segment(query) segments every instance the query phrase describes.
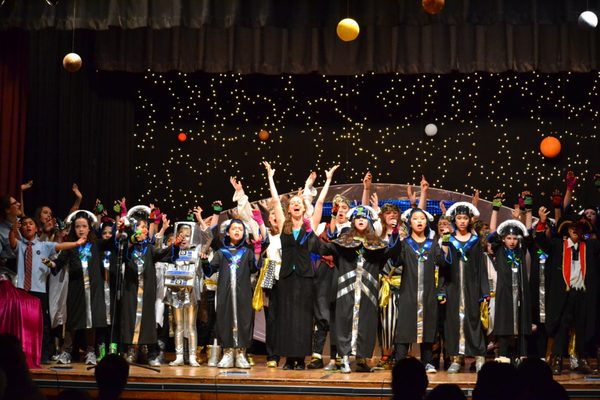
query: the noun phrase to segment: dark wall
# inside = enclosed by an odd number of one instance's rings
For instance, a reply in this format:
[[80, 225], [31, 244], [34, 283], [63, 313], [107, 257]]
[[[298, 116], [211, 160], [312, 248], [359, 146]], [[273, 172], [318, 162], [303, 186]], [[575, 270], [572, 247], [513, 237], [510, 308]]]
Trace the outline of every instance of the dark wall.
[[[75, 46], [84, 59], [84, 67], [76, 75], [65, 72], [59, 62], [71, 48], [71, 34], [42, 31], [30, 34], [30, 86], [24, 178], [35, 180], [34, 188], [26, 196], [30, 213], [35, 205], [48, 204], [63, 214], [72, 203], [71, 183], [78, 182], [85, 196], [83, 207], [90, 208], [98, 196], [108, 205], [123, 194], [130, 199], [129, 205], [155, 200], [169, 213], [182, 217], [195, 203], [207, 207], [212, 199], [221, 198], [231, 207], [230, 175], [241, 177], [253, 200], [269, 196], [260, 160], [273, 161], [280, 193], [298, 189], [311, 169], [319, 170], [318, 185], [323, 183], [323, 170], [337, 162], [342, 165], [335, 178], [335, 183], [358, 182], [368, 169], [374, 173], [376, 182], [417, 183], [423, 172], [433, 186], [468, 193], [479, 187], [484, 198], [490, 198], [496, 190], [506, 190], [510, 204], [525, 182], [536, 192], [538, 204], [556, 187], [563, 189], [563, 177], [570, 167], [580, 176], [580, 185], [576, 193], [577, 203], [598, 202], [590, 177], [600, 170], [598, 128], [598, 74], [525, 74], [371, 75], [327, 78], [320, 75], [275, 76], [221, 74], [136, 74], [97, 71], [93, 62], [94, 40], [84, 31], [77, 31]], [[539, 155], [539, 141], [549, 133], [559, 137], [564, 148], [558, 159], [548, 160]], [[437, 124], [439, 133], [430, 139], [422, 131], [429, 122]], [[270, 132], [270, 140], [260, 143], [256, 133], [263, 128]], [[188, 134], [187, 142], [178, 143], [177, 134], [182, 130]]]

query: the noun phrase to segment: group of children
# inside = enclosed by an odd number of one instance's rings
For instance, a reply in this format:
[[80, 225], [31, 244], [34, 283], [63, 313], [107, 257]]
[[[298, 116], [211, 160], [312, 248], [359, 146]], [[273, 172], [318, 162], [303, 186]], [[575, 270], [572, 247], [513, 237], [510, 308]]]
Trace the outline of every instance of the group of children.
[[[43, 363], [51, 355], [51, 328], [62, 327], [59, 363], [70, 363], [74, 340], [78, 332], [86, 344], [85, 363], [93, 364], [108, 351], [122, 351], [131, 363], [145, 356], [151, 365], [162, 365], [169, 324], [175, 339], [175, 360], [169, 364], [199, 366], [196, 347], [215, 341], [208, 364], [221, 368], [250, 368], [253, 362], [245, 352], [252, 345], [255, 312], [265, 309], [267, 367], [277, 367], [284, 356], [283, 370], [322, 369], [351, 373], [351, 357], [355, 357], [354, 371], [365, 372], [390, 367], [392, 362], [418, 352], [428, 374], [438, 371], [442, 351], [450, 374], [461, 371], [465, 356], [474, 357], [473, 369], [478, 371], [493, 348], [498, 362], [516, 362], [526, 355], [547, 358], [556, 374], [561, 374], [564, 355], [573, 355], [572, 366], [582, 373], [591, 373], [585, 356], [596, 350], [600, 332], [597, 314], [600, 249], [596, 236], [598, 229], [597, 208], [587, 207], [582, 215], [561, 215], [574, 187], [574, 177], [569, 173], [565, 200], [554, 194], [554, 221], [543, 206], [533, 219], [533, 196], [524, 190], [512, 219], [496, 224], [503, 197], [500, 192], [494, 199], [490, 223], [480, 222], [477, 204], [457, 202], [447, 209], [432, 230], [433, 216], [425, 210], [429, 183], [422, 178], [420, 201], [409, 191], [412, 207], [403, 212], [391, 202], [380, 206], [370, 172], [365, 176], [361, 206], [338, 194], [333, 197], [332, 215], [323, 216], [324, 205], [337, 165], [325, 172], [326, 181], [314, 204], [316, 174], [312, 173], [299, 193], [282, 205], [274, 181], [275, 170], [264, 162], [271, 195], [264, 222], [261, 210], [253, 209], [240, 182], [231, 177], [236, 205], [231, 219], [218, 224], [222, 209], [221, 202], [213, 202], [213, 215], [204, 220], [201, 208], [195, 208], [187, 220], [175, 223], [173, 234], [169, 234], [170, 221], [155, 205], [126, 208], [125, 198], [115, 205], [118, 216], [112, 221], [98, 200], [93, 212], [75, 210], [64, 223], [57, 223], [48, 207], [41, 207], [34, 218], [20, 214], [21, 205], [12, 197], [3, 197], [0, 228], [10, 227], [0, 251], [4, 260], [15, 260], [16, 286], [39, 298], [44, 316]], [[368, 364], [378, 341], [382, 356], [375, 369]], [[323, 362], [324, 346], [329, 333], [331, 346], [329, 365]], [[220, 358], [214, 351], [223, 348]]]

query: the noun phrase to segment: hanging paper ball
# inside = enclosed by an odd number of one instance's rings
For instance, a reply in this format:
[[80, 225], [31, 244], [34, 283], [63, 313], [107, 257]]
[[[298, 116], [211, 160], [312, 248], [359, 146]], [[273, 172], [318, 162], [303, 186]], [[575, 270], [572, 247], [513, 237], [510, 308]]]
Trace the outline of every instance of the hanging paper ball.
[[180, 132], [178, 135], [178, 141], [182, 143], [186, 141], [187, 139], [187, 134], [183, 132]]
[[438, 13], [444, 8], [445, 4], [445, 0], [422, 0], [422, 6], [424, 11], [430, 14], [436, 14]]
[[76, 53], [68, 53], [63, 59], [63, 68], [69, 72], [76, 72], [81, 68], [82, 64], [82, 60], [80, 56]]
[[425, 125], [425, 132], [427, 136], [432, 137], [436, 135], [438, 131], [438, 129], [436, 125], [432, 123]]
[[547, 136], [541, 141], [540, 146], [540, 150], [543, 156], [550, 158], [554, 158], [560, 154], [561, 148], [561, 144], [559, 140], [555, 137], [551, 136]]
[[346, 42], [355, 40], [359, 34], [360, 30], [358, 23], [353, 19], [349, 18], [345, 18], [340, 21], [337, 26], [336, 31], [338, 36], [341, 40]]
[[596, 14], [594, 12], [590, 11], [584, 11], [579, 15], [578, 19], [578, 23], [580, 27], [587, 29], [595, 29], [598, 23], [598, 18]]
[[261, 129], [258, 134], [259, 139], [262, 141], [266, 141], [268, 140], [270, 135], [269, 132], [263, 129]]

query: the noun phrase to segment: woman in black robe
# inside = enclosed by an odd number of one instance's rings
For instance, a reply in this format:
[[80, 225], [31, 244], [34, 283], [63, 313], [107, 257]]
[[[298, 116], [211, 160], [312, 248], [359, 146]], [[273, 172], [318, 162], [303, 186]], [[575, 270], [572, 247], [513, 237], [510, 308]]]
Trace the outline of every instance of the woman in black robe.
[[96, 365], [95, 343], [96, 329], [107, 327], [106, 306], [104, 292], [104, 276], [102, 262], [102, 254], [114, 246], [114, 240], [97, 240], [92, 230], [92, 224], [96, 222], [96, 218], [90, 211], [79, 211], [71, 215], [67, 220], [71, 222], [71, 229], [68, 237], [70, 241], [85, 237], [88, 241], [86, 244], [77, 248], [61, 252], [55, 262], [57, 267], [52, 273], [58, 273], [63, 266], [69, 269], [69, 277], [67, 299], [67, 317], [65, 339], [62, 352], [58, 359], [59, 363], [66, 364], [70, 363], [74, 336], [77, 330], [84, 330], [87, 344], [86, 364]]
[[[138, 345], [149, 345], [156, 346], [157, 341], [155, 307], [157, 284], [155, 262], [172, 262], [178, 257], [178, 246], [182, 239], [178, 236], [173, 245], [160, 249], [155, 248], [148, 239], [148, 222], [142, 218], [147, 216], [138, 215], [128, 247], [124, 258], [125, 266], [122, 295], [120, 305], [121, 340], [123, 344], [128, 346], [128, 354], [127, 358], [129, 362], [136, 362], [138, 354]], [[120, 226], [123, 221], [119, 221]]]
[[480, 316], [480, 302], [489, 301], [489, 285], [483, 251], [478, 236], [472, 232], [471, 219], [479, 215], [478, 211], [472, 204], [464, 202], [457, 202], [447, 210], [446, 215], [452, 218], [456, 229], [447, 242], [450, 252], [449, 257], [451, 264], [446, 273], [446, 293], [447, 297], [444, 330], [446, 337], [446, 349], [453, 360], [447, 373], [459, 373], [461, 361], [460, 356], [475, 356], [476, 369], [478, 372], [485, 362], [486, 344]]
[[[530, 293], [525, 260], [526, 249], [521, 246], [522, 238], [528, 235], [526, 226], [515, 220], [508, 220], [498, 226], [497, 232], [502, 241], [501, 245], [494, 248], [493, 266], [497, 274], [494, 315], [494, 325], [492, 333], [497, 339], [499, 346], [499, 356], [496, 361], [509, 363], [511, 357], [526, 356], [525, 339], [531, 332], [532, 320], [531, 316]], [[512, 342], [517, 339], [516, 345]]]
[[409, 226], [409, 236], [402, 241], [401, 252], [398, 262], [402, 267], [401, 280], [397, 299], [398, 321], [396, 325], [395, 340], [396, 356], [398, 360], [406, 357], [411, 343], [420, 343], [421, 360], [428, 374], [437, 372], [432, 363], [432, 348], [437, 329], [438, 309], [438, 301], [443, 302], [445, 297], [443, 269], [447, 268], [445, 256], [448, 251], [448, 247], [444, 245], [444, 251], [438, 243], [429, 237], [428, 216], [422, 209], [414, 208], [403, 216]]
[[379, 274], [388, 260], [397, 256], [400, 250], [400, 244], [397, 231], [393, 233], [388, 244], [377, 237], [372, 227], [372, 222], [376, 214], [370, 207], [361, 206], [351, 209], [348, 214], [352, 225], [349, 231], [329, 243], [321, 241], [319, 246], [321, 255], [333, 255], [338, 273], [335, 319], [335, 340], [338, 353], [342, 356], [341, 369], [342, 373], [351, 373], [349, 358], [353, 353], [356, 357], [356, 372], [371, 372], [366, 360], [372, 357], [377, 332], [378, 312]]
[[254, 316], [252, 306], [253, 289], [250, 278], [252, 273], [257, 272], [260, 268], [260, 256], [261, 248], [259, 240], [255, 249], [246, 242], [246, 229], [244, 223], [238, 219], [232, 219], [225, 228], [225, 235], [222, 247], [216, 251], [209, 265], [203, 269], [207, 277], [219, 271], [217, 287], [216, 330], [217, 338], [224, 350], [223, 355], [217, 366], [221, 368], [250, 368], [250, 364], [246, 358], [245, 351], [252, 345]]

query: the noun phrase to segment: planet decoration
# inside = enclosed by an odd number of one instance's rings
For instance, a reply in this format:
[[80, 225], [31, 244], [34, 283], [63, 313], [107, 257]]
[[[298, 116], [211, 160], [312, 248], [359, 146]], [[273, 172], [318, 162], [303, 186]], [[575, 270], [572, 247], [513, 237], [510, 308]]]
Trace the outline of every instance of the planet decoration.
[[428, 137], [432, 137], [436, 135], [438, 131], [438, 129], [436, 125], [432, 123], [425, 125], [425, 132]]
[[63, 66], [66, 71], [73, 73], [79, 71], [82, 65], [82, 60], [80, 56], [76, 53], [68, 53], [63, 59]]
[[595, 29], [598, 23], [598, 18], [596, 14], [594, 12], [590, 11], [584, 11], [579, 15], [578, 19], [578, 23], [580, 27], [587, 29]]
[[268, 140], [270, 135], [268, 131], [263, 129], [261, 129], [258, 134], [259, 139], [262, 141], [266, 141]]
[[438, 13], [444, 8], [445, 4], [445, 0], [422, 0], [422, 6], [424, 11], [428, 13], [433, 15]]
[[180, 132], [178, 135], [178, 141], [182, 143], [186, 141], [187, 139], [187, 134], [184, 132]]
[[337, 26], [336, 31], [339, 38], [343, 41], [347, 42], [355, 40], [358, 37], [360, 30], [358, 23], [353, 19], [349, 18], [345, 18], [340, 21]]
[[555, 158], [560, 154], [561, 150], [561, 144], [560, 140], [555, 137], [551, 136], [546, 136], [540, 143], [540, 150], [543, 156], [550, 158]]

